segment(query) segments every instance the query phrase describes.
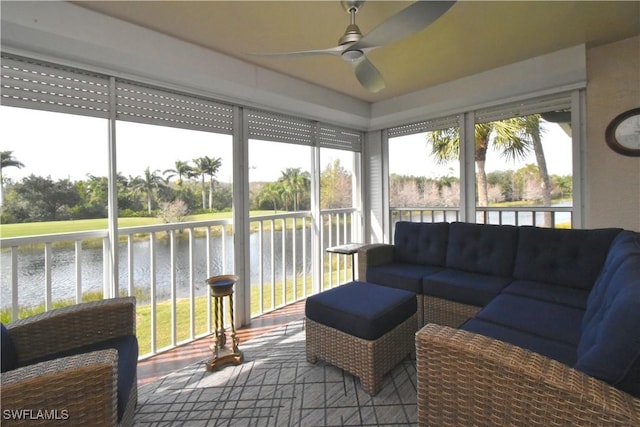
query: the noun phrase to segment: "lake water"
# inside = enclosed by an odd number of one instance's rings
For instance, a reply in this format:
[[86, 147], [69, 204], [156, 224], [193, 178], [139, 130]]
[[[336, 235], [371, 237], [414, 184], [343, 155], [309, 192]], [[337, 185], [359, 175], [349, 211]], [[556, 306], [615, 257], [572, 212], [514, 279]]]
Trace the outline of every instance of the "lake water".
[[[206, 261], [206, 238], [194, 238], [194, 286], [196, 295], [206, 295], [208, 290], [205, 280], [210, 276], [233, 272], [233, 236], [223, 236], [211, 235], [211, 259]], [[45, 287], [44, 250], [20, 250], [18, 260], [18, 301], [21, 306], [32, 306], [44, 303]], [[272, 245], [270, 232], [263, 233], [262, 257], [259, 253], [260, 239], [258, 232], [250, 234], [250, 269], [252, 286], [260, 283], [260, 261], [262, 261], [264, 283], [270, 283], [272, 274], [271, 246], [274, 250], [273, 267], [276, 281], [281, 280], [283, 266], [282, 233], [275, 230]], [[52, 252], [52, 300], [75, 298], [75, 249], [71, 246], [63, 248], [54, 248]], [[86, 248], [82, 250], [82, 292], [103, 290], [103, 255], [101, 246], [96, 248]], [[171, 294], [171, 279], [170, 248], [168, 239], [157, 239], [155, 246], [156, 266], [155, 270], [157, 299], [167, 299]], [[150, 259], [149, 240], [133, 242], [133, 284], [144, 296], [150, 293]], [[186, 237], [176, 239], [175, 279], [177, 298], [188, 297], [191, 283], [189, 263], [189, 241]], [[306, 274], [311, 274], [311, 233], [307, 230], [298, 229], [295, 234], [296, 274], [300, 275], [306, 267]], [[11, 251], [3, 251], [0, 255], [0, 308], [11, 307]], [[122, 243], [119, 247], [119, 281], [121, 290], [128, 287], [127, 245]], [[291, 230], [286, 231], [284, 259], [287, 277], [293, 277], [293, 235]], [[533, 215], [529, 212], [519, 213], [519, 224], [531, 223]], [[570, 213], [560, 212], [555, 214], [557, 223], [570, 222]], [[514, 224], [514, 212], [503, 212], [502, 222], [508, 224]], [[497, 223], [497, 212], [491, 212], [491, 223]], [[542, 224], [542, 213], [537, 213], [537, 223]], [[332, 241], [337, 242], [334, 228]], [[303, 248], [303, 238], [306, 243], [306, 252]], [[435, 221], [445, 220], [440, 216]], [[330, 230], [325, 228], [325, 236]], [[341, 242], [346, 240], [341, 236]]]
[[[196, 295], [207, 295], [208, 289], [205, 280], [210, 276], [233, 272], [233, 235], [223, 236], [211, 235], [211, 260], [206, 260], [206, 240], [203, 236], [194, 238], [194, 284]], [[20, 250], [18, 258], [19, 305], [33, 306], [44, 302], [45, 285], [44, 250]], [[75, 248], [71, 246], [52, 249], [52, 300], [75, 298]], [[83, 248], [82, 253], [82, 292], [103, 290], [103, 255], [101, 246], [96, 248]], [[259, 253], [260, 240], [259, 233], [250, 233], [251, 284], [259, 284], [260, 260], [262, 260], [264, 281], [269, 282], [272, 276], [271, 245], [271, 232], [264, 232], [261, 257]], [[159, 299], [169, 298], [171, 292], [171, 278], [170, 245], [168, 239], [157, 239], [155, 243], [155, 261], [156, 293]], [[133, 284], [147, 295], [150, 290], [150, 240], [133, 242]], [[189, 263], [189, 239], [185, 237], [176, 239], [175, 279], [177, 297], [188, 297], [191, 281]], [[295, 235], [296, 272], [300, 275], [307, 265], [307, 274], [311, 274], [311, 239], [309, 230], [298, 229]], [[11, 251], [3, 251], [0, 260], [1, 268], [0, 307], [11, 307]], [[281, 231], [275, 231], [273, 237], [274, 257], [273, 264], [276, 281], [281, 277], [283, 265], [282, 236]], [[127, 244], [119, 244], [119, 281], [121, 290], [128, 287]], [[293, 245], [292, 230], [287, 230], [285, 241], [286, 246], [284, 259], [287, 277], [291, 277], [293, 269]], [[306, 242], [306, 250], [303, 249], [303, 237]]]

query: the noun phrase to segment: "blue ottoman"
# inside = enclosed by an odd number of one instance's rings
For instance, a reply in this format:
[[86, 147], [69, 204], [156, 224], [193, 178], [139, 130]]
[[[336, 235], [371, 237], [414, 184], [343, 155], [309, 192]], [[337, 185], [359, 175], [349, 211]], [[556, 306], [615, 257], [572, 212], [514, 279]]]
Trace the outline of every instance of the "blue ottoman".
[[306, 350], [307, 360], [312, 363], [321, 359], [350, 373], [359, 378], [365, 391], [371, 395], [376, 395], [382, 384], [383, 376], [403, 359], [413, 352], [415, 345], [415, 334], [417, 330], [417, 307], [416, 294], [410, 291], [355, 281], [307, 298], [305, 307], [306, 323]]

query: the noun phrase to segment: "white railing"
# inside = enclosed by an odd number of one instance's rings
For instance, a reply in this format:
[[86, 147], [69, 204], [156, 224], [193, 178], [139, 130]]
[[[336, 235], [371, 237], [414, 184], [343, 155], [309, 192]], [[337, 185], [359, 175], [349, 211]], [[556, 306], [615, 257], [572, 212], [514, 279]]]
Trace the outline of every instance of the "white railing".
[[459, 221], [460, 215], [460, 211], [458, 207], [417, 207], [415, 208], [407, 207], [405, 208], [392, 208], [390, 209], [392, 224], [399, 221], [420, 222], [448, 222]]
[[323, 210], [321, 213], [323, 221], [323, 238], [322, 247], [324, 260], [323, 261], [323, 289], [331, 288], [351, 280], [352, 273], [357, 267], [353, 265], [353, 257], [348, 255], [326, 253], [326, 248], [339, 245], [355, 242], [361, 240], [358, 231], [359, 218], [357, 209], [332, 209], [330, 210]]
[[[327, 247], [352, 242], [353, 236], [359, 234], [352, 228], [359, 222], [354, 220], [358, 212], [351, 208], [326, 210], [321, 211], [322, 224], [317, 251], [322, 253], [321, 259], [320, 278], [314, 278], [312, 267], [315, 241], [312, 236], [312, 218], [310, 212], [299, 212], [251, 217], [251, 226], [252, 238], [257, 240], [257, 244], [251, 244], [252, 251], [251, 255], [251, 313], [252, 317], [261, 315], [303, 299], [319, 290], [323, 290], [348, 281], [353, 267], [348, 259], [342, 255], [333, 257], [324, 251]], [[314, 286], [318, 282], [322, 286]]]
[[[529, 225], [556, 228], [571, 228], [573, 224], [573, 208], [569, 206], [555, 206], [547, 207], [530, 206], [526, 207], [476, 207], [476, 223], [504, 225]], [[399, 221], [422, 222], [451, 222], [460, 220], [460, 209], [456, 207], [403, 207], [403, 208], [390, 208], [390, 235], [392, 239], [395, 228], [395, 223]]]
[[514, 225], [527, 225], [554, 228], [572, 228], [573, 224], [573, 208], [569, 206], [537, 207], [510, 207], [506, 208], [490, 207], [476, 207], [476, 222], [485, 224]]
[[[119, 228], [118, 279], [120, 295], [135, 295], [138, 301], [138, 337], [140, 341], [142, 359], [212, 333], [211, 302], [205, 280], [213, 275], [234, 273], [232, 220], [188, 222]], [[352, 236], [360, 236], [353, 228], [358, 223], [356, 209], [323, 210], [319, 239], [312, 239], [312, 218], [309, 212], [286, 213], [251, 218], [250, 264], [251, 316], [257, 316], [305, 298], [315, 292], [347, 281], [354, 266], [342, 255], [334, 259], [323, 251], [330, 246], [351, 242]], [[78, 303], [88, 298], [101, 298], [105, 295], [104, 285], [113, 273], [105, 261], [109, 250], [109, 236], [106, 230], [89, 231], [0, 239], [3, 265], [2, 276], [2, 296], [4, 310], [10, 310], [9, 320], [19, 319], [21, 308], [32, 308], [36, 311], [47, 311], [59, 305]], [[319, 278], [314, 277], [312, 244], [319, 244], [320, 258]], [[65, 279], [61, 280], [61, 272], [63, 263]], [[26, 253], [31, 257], [28, 263], [24, 259]]]
[[[139, 322], [138, 338], [147, 342], [141, 342], [142, 358], [210, 334], [212, 330], [211, 303], [205, 281], [210, 276], [234, 270], [227, 246], [227, 229], [231, 227], [231, 220], [215, 220], [123, 228], [119, 229], [119, 260], [118, 265], [120, 288], [119, 295], [136, 295], [138, 302], [138, 312], [148, 316], [149, 331], [139, 330], [143, 322]], [[38, 301], [44, 300], [44, 307], [33, 309], [48, 311], [54, 308], [54, 304], [65, 305], [82, 302], [86, 292], [99, 293], [101, 299], [106, 294], [104, 286], [110, 273], [106, 262], [109, 245], [107, 230], [66, 233], [0, 239], [3, 261], [8, 257], [11, 268], [9, 274], [10, 290], [3, 289], [3, 296], [10, 292], [11, 321], [19, 318], [21, 307], [39, 306]], [[59, 258], [72, 257], [75, 271], [73, 283], [69, 285], [67, 277], [64, 281], [68, 289], [56, 288], [56, 267], [61, 270], [61, 261], [57, 262], [52, 258], [55, 251], [69, 252], [70, 243], [74, 248], [74, 255], [67, 254]], [[99, 280], [101, 289], [86, 283], [86, 273], [93, 277], [96, 272], [85, 272], [87, 247], [94, 247], [96, 239], [102, 240], [102, 247], [97, 257], [101, 258], [102, 272]], [[29, 275], [31, 267], [20, 262], [20, 253], [41, 253], [44, 279], [41, 287], [33, 283], [22, 283]], [[170, 326], [167, 331], [158, 329], [158, 318], [161, 307], [164, 317]], [[159, 292], [158, 273], [161, 269], [166, 271], [163, 292]], [[179, 302], [188, 299], [188, 313], [178, 312]], [[217, 235], [222, 250], [212, 251], [213, 234]], [[195, 250], [196, 239], [204, 240], [204, 251]], [[206, 312], [205, 319], [196, 320], [197, 312]], [[205, 309], [198, 310], [195, 304], [204, 305]], [[62, 295], [56, 302], [53, 293]], [[182, 263], [176, 258], [183, 253]], [[68, 298], [70, 291], [74, 294], [74, 298]], [[187, 318], [187, 325], [179, 320]], [[21, 293], [29, 296], [27, 302]], [[185, 249], [178, 248], [179, 241]], [[169, 336], [159, 336], [168, 332]]]
[[260, 216], [251, 218], [250, 226], [252, 239], [257, 239], [256, 243], [251, 243], [251, 313], [252, 317], [258, 316], [305, 298], [312, 290], [312, 276], [309, 263], [311, 252], [311, 216], [309, 212], [290, 213]]
[[[230, 256], [228, 239], [232, 225], [232, 219], [188, 222], [124, 228], [119, 229], [119, 237], [126, 240], [126, 259], [123, 263], [123, 253], [120, 257], [120, 265], [124, 264], [126, 271], [120, 271], [120, 283], [127, 281], [126, 295], [136, 295], [140, 306], [147, 305], [149, 310], [150, 352], [142, 357], [150, 356], [177, 346], [211, 334], [213, 330], [212, 314], [208, 286], [205, 282], [211, 276], [233, 272], [233, 257]], [[169, 337], [161, 338], [158, 334], [167, 332], [158, 328], [159, 308], [166, 308], [167, 303], [169, 314], [160, 315], [170, 319]], [[186, 316], [178, 312], [179, 301], [188, 300], [188, 326], [179, 321]], [[163, 266], [168, 283], [163, 293], [159, 291], [159, 273]], [[143, 269], [148, 276], [148, 285], [143, 277], [136, 279], [136, 269]], [[134, 247], [148, 242], [148, 252], [140, 254]], [[214, 235], [218, 237], [220, 250], [214, 251], [213, 246]], [[195, 248], [197, 239], [205, 239], [199, 250]], [[136, 262], [136, 252], [144, 257], [142, 264]], [[197, 319], [197, 313], [202, 314], [204, 305], [204, 318]], [[168, 245], [168, 250], [160, 251], [163, 245]], [[178, 260], [178, 255], [186, 255], [181, 261]], [[180, 295], [180, 291], [186, 291], [187, 295]], [[158, 343], [166, 344], [159, 348]], [[148, 269], [144, 267], [143, 263], [147, 263]], [[182, 242], [181, 249], [178, 242]]]
[[[53, 272], [54, 264], [52, 260], [53, 244], [72, 243], [75, 251], [74, 271], [75, 281], [75, 303], [82, 302], [82, 242], [89, 240], [101, 239], [104, 250], [108, 244], [108, 232], [104, 230], [96, 231], [76, 232], [23, 237], [7, 238], [0, 239], [0, 246], [4, 255], [6, 250], [10, 250], [9, 262], [4, 261], [7, 257], [3, 256], [3, 264], [10, 264], [9, 285], [7, 290], [7, 280], [3, 277], [2, 284], [4, 293], [3, 298], [10, 293], [11, 306], [11, 320], [18, 320], [20, 304], [19, 295], [19, 269], [29, 267], [19, 265], [19, 257], [20, 249], [29, 248], [42, 251], [42, 266], [44, 278], [40, 291], [44, 302], [44, 310], [49, 312], [53, 307]], [[107, 267], [103, 262], [103, 283], [107, 273]]]

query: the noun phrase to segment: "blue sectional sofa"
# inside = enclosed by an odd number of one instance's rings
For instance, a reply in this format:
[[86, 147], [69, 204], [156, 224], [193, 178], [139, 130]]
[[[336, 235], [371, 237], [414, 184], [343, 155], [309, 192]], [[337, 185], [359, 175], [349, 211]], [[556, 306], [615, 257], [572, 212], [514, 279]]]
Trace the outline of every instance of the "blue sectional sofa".
[[[569, 422], [574, 425], [607, 424], [640, 425], [640, 233], [619, 229], [570, 230], [520, 226], [503, 226], [462, 223], [421, 223], [397, 222], [393, 244], [368, 245], [359, 252], [359, 280], [410, 290], [416, 293], [424, 327], [416, 336], [419, 418], [422, 424], [498, 423], [546, 425]], [[531, 374], [530, 368], [537, 372], [529, 385], [516, 392], [510, 385]], [[547, 369], [557, 369], [550, 375], [553, 392], [547, 395], [546, 372], [539, 372], [539, 362]], [[469, 378], [455, 369], [468, 371], [475, 365]], [[514, 376], [505, 378], [501, 388], [500, 379], [510, 371]], [[443, 393], [443, 387], [451, 387], [452, 393]], [[571, 402], [566, 411], [559, 410], [567, 402]], [[499, 349], [492, 353], [483, 352], [490, 348]], [[497, 396], [504, 392], [504, 402]]]

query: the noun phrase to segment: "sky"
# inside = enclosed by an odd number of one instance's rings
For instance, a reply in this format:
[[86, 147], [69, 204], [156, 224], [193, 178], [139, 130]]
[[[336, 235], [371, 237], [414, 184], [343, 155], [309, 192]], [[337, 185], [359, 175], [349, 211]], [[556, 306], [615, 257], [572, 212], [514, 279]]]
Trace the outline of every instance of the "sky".
[[[389, 167], [390, 173], [418, 176], [426, 176], [432, 178], [440, 177], [449, 174], [455, 176], [459, 175], [459, 167], [457, 161], [441, 166], [435, 165], [430, 160], [426, 160], [430, 165], [429, 170], [425, 172], [425, 159], [429, 159], [429, 147], [426, 141], [426, 135], [422, 133], [391, 139], [389, 143], [390, 149], [390, 163]], [[572, 175], [572, 140], [558, 124], [543, 122], [542, 133], [542, 143], [549, 174], [564, 175]], [[523, 160], [515, 163], [503, 161], [498, 152], [490, 149], [487, 155], [485, 171], [490, 172], [499, 170], [518, 169], [528, 164], [537, 164], [533, 151]], [[448, 173], [451, 167], [454, 173]]]
[[[0, 106], [0, 151], [13, 151], [13, 156], [25, 165], [23, 169], [7, 168], [3, 171], [4, 176], [16, 181], [33, 173], [44, 177], [49, 176], [54, 180], [68, 178], [72, 180], [85, 179], [87, 175], [107, 176], [107, 166], [104, 160], [108, 154], [108, 125], [106, 120], [72, 115]], [[175, 160], [188, 161], [201, 156], [218, 157], [224, 159], [216, 178], [222, 182], [232, 182], [232, 151], [231, 136], [126, 122], [118, 122], [116, 129], [118, 145], [117, 168], [124, 176], [138, 176], [143, 174], [146, 167], [163, 172], [168, 169], [175, 169]], [[309, 171], [310, 156], [308, 147], [256, 141], [250, 141], [249, 157], [250, 181], [276, 181], [286, 167], [300, 167]], [[425, 159], [428, 155], [424, 133], [390, 140], [390, 173], [421, 176], [443, 176], [451, 166], [457, 172], [457, 163], [439, 168], [425, 168]], [[556, 125], [551, 125], [543, 135], [543, 144], [550, 174], [571, 175], [571, 139]], [[351, 153], [338, 150], [321, 150], [321, 168], [337, 159], [348, 169], [351, 161]], [[494, 151], [488, 154], [487, 171], [513, 168], [513, 164], [505, 166]], [[536, 162], [533, 155], [521, 165]]]

